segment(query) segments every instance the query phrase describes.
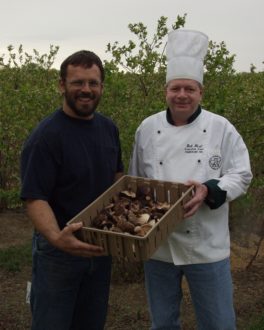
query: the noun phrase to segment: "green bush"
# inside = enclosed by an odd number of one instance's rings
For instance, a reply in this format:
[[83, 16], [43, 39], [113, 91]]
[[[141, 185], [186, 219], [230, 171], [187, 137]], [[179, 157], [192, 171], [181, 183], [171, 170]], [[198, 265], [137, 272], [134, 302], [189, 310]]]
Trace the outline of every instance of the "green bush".
[[[19, 196], [20, 183], [19, 174], [19, 162], [22, 145], [29, 133], [38, 122], [61, 105], [60, 95], [58, 91], [58, 71], [51, 68], [59, 48], [51, 46], [49, 54], [40, 55], [35, 49], [31, 56], [24, 52], [21, 45], [16, 53], [12, 46], [8, 46], [8, 57], [0, 56], [0, 209], [19, 207], [20, 203]], [[107, 50], [112, 56], [111, 61], [105, 61], [106, 77], [104, 95], [98, 110], [112, 118], [119, 127], [125, 166], [127, 170], [136, 129], [144, 118], [166, 108], [164, 93], [164, 88], [166, 65], [164, 50], [166, 43], [165, 38], [168, 32], [167, 19], [163, 16], [158, 20], [156, 32], [150, 37], [146, 27], [143, 23], [129, 24], [129, 28], [135, 40], [129, 40], [127, 45], [121, 45], [117, 42], [107, 45]], [[217, 44], [210, 40], [209, 48], [205, 63], [205, 90], [203, 102], [203, 106], [210, 111], [223, 115], [235, 125], [243, 137], [249, 149], [254, 177], [249, 193], [251, 201], [258, 200], [258, 196], [262, 194], [264, 185], [264, 173], [263, 169], [264, 155], [262, 151], [264, 143], [263, 129], [264, 125], [264, 72], [236, 73], [233, 68], [235, 55], [229, 53], [224, 42]], [[184, 26], [186, 15], [179, 17], [171, 27], [175, 29]], [[256, 204], [247, 206], [255, 210]]]
[[60, 105], [59, 94], [57, 88], [58, 72], [50, 68], [53, 58], [57, 52], [57, 48], [51, 47], [50, 54], [40, 56], [35, 50], [35, 57], [30, 56], [26, 53], [24, 54], [22, 46], [19, 47], [18, 54], [13, 52], [13, 48], [9, 45], [9, 62], [0, 66], [0, 123], [1, 123], [0, 136], [0, 209], [16, 207], [20, 205], [19, 196], [19, 188], [20, 184], [19, 175], [19, 162], [21, 149], [24, 141], [30, 132], [41, 119]]

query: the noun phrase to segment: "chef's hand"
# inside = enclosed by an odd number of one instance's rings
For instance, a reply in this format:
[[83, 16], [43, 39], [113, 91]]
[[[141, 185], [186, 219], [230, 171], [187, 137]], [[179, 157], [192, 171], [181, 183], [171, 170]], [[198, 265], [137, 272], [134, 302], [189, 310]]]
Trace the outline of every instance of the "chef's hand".
[[194, 186], [194, 194], [192, 198], [187, 202], [183, 206], [185, 211], [184, 216], [184, 218], [187, 218], [195, 214], [200, 207], [203, 203], [208, 194], [208, 190], [207, 186], [198, 182], [190, 180], [185, 183], [186, 186]]

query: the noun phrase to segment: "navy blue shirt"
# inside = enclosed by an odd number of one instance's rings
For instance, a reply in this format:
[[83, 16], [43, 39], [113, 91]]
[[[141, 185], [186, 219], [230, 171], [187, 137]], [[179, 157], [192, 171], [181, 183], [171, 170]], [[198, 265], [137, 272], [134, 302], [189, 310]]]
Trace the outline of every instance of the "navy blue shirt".
[[21, 176], [22, 182], [21, 197], [23, 200], [30, 199], [38, 199], [47, 201], [50, 205], [54, 212], [60, 227], [63, 228], [68, 220], [69, 220], [94, 200], [108, 188], [113, 184], [116, 172], [123, 172], [123, 164], [121, 158], [121, 150], [118, 129], [110, 119], [96, 112], [92, 120], [84, 120], [73, 118], [67, 115], [60, 109], [41, 122], [33, 132], [25, 143], [22, 153], [21, 162]]

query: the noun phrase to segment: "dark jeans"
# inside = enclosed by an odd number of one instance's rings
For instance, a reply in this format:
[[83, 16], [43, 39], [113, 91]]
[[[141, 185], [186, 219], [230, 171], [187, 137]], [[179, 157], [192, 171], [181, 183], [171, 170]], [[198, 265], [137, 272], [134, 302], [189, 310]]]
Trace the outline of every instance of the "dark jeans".
[[30, 299], [32, 314], [32, 330], [103, 330], [106, 319], [111, 275], [111, 256], [102, 257], [88, 258], [74, 257], [60, 251], [51, 246], [42, 236], [35, 234], [33, 238], [33, 259], [32, 280], [31, 295]]

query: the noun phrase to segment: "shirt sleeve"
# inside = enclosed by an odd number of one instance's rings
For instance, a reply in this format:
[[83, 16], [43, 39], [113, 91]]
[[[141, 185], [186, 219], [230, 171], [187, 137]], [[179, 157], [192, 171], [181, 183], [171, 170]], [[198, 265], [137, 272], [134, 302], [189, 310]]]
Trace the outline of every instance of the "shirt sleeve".
[[218, 186], [219, 180], [213, 179], [212, 179], [205, 182], [204, 183], [208, 189], [208, 195], [206, 199], [205, 198], [205, 202], [210, 208], [211, 209], [216, 209], [218, 208], [226, 202], [226, 195], [227, 195], [226, 191], [224, 191]]
[[235, 199], [241, 195], [245, 194], [250, 184], [252, 179], [252, 175], [248, 151], [246, 146], [242, 138], [235, 128], [231, 125], [228, 129], [228, 133], [224, 136], [222, 148], [224, 157], [221, 176], [217, 179], [220, 181], [216, 184], [222, 191], [226, 191], [226, 200], [229, 202]]

